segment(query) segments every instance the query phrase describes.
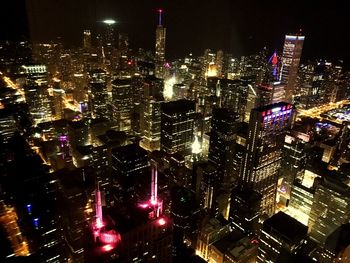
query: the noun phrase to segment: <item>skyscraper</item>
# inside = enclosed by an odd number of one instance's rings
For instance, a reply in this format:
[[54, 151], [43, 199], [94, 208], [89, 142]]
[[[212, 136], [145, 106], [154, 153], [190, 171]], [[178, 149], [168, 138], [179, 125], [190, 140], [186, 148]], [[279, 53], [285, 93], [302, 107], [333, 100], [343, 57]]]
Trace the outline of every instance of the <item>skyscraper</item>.
[[112, 102], [111, 106], [113, 119], [116, 121], [119, 126], [119, 130], [124, 131], [131, 131], [131, 124], [133, 105], [134, 107], [133, 100], [133, 96], [132, 79], [115, 79], [112, 83]]
[[331, 175], [326, 175], [321, 178], [317, 178], [317, 185], [311, 210], [308, 224], [310, 231], [310, 237], [314, 240], [322, 244], [326, 241], [327, 237], [341, 225], [349, 221], [350, 213], [350, 187], [339, 179], [340, 175], [333, 174]]
[[225, 186], [229, 186], [235, 181], [239, 178], [234, 178], [233, 171], [235, 169], [233, 160], [235, 152], [235, 147], [236, 135], [238, 128], [238, 116], [236, 113], [225, 108], [218, 108], [213, 110], [213, 116], [211, 124], [212, 128], [210, 135], [209, 155], [208, 156], [209, 162], [217, 168], [219, 177], [223, 182]]
[[162, 94], [164, 83], [163, 85], [163, 80], [158, 78], [149, 76], [150, 77], [145, 78], [143, 88], [143, 96], [144, 98], [141, 102], [141, 114], [140, 123], [141, 131], [143, 138], [140, 144], [143, 148], [152, 151], [161, 149], [160, 148], [161, 118], [161, 104], [165, 101]]
[[285, 90], [286, 100], [292, 103], [293, 96], [295, 93], [294, 91], [297, 78], [298, 69], [302, 51], [305, 36], [297, 35], [286, 35], [283, 49], [282, 60], [282, 64], [281, 81], [286, 84]]
[[161, 107], [162, 112], [161, 119], [161, 149], [165, 151], [166, 153], [171, 154], [177, 153], [183, 151], [189, 151], [191, 148], [193, 140], [193, 130], [195, 114], [195, 104], [193, 101], [185, 100], [179, 100], [162, 104]]
[[226, 79], [220, 79], [218, 83], [219, 83], [220, 104], [222, 108], [223, 107], [231, 109], [236, 112], [239, 116], [239, 120], [243, 121], [247, 103], [248, 92], [249, 86], [253, 83], [252, 79], [248, 78], [243, 78], [241, 79], [232, 80]]
[[91, 46], [91, 31], [89, 30], [84, 30], [83, 35], [83, 47], [86, 51], [90, 50]]
[[89, 95], [89, 99], [91, 107], [92, 114], [94, 118], [106, 118], [108, 115], [108, 94], [107, 89], [106, 72], [100, 69], [97, 69], [90, 72], [89, 73], [90, 77], [89, 86], [90, 91]]
[[26, 65], [22, 66], [24, 71], [25, 81], [25, 85], [24, 89], [26, 101], [29, 107], [31, 116], [36, 124], [42, 122], [50, 121], [52, 118], [52, 110], [51, 106], [48, 92], [47, 79], [47, 67], [44, 65], [37, 65], [33, 64], [31, 65]]
[[159, 78], [163, 78], [164, 73], [163, 66], [165, 58], [165, 51], [166, 33], [166, 29], [162, 24], [162, 14], [163, 10], [159, 9], [158, 11], [159, 15], [158, 25], [156, 31], [156, 41], [155, 50], [156, 70], [156, 76]]
[[286, 129], [291, 125], [293, 110], [291, 104], [284, 102], [278, 103], [256, 108], [251, 111], [246, 151], [241, 172], [241, 177], [242, 183], [252, 186], [254, 190], [262, 194], [261, 209], [262, 214], [272, 215], [275, 210], [275, 205], [278, 176], [278, 172], [282, 157], [282, 151]]

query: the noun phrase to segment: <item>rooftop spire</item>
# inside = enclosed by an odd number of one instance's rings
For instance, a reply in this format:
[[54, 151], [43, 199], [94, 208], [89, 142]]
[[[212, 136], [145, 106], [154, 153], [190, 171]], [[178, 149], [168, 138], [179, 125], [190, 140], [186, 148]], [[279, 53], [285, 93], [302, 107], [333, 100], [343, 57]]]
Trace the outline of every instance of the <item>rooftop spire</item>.
[[159, 14], [158, 21], [158, 26], [162, 26], [162, 14], [163, 10], [161, 9], [159, 9], [157, 10]]

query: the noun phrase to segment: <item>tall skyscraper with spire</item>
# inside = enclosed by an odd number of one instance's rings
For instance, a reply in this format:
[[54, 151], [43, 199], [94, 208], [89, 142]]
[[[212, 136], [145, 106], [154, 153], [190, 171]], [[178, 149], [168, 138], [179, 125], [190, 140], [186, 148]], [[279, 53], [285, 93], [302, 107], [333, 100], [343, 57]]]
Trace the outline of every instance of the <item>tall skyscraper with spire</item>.
[[285, 89], [286, 93], [286, 97], [285, 97], [288, 102], [292, 102], [293, 96], [295, 93], [295, 86], [297, 78], [298, 69], [300, 61], [305, 36], [301, 36], [299, 33], [294, 35], [286, 35], [283, 50], [282, 59], [281, 82], [285, 83], [286, 85]]
[[163, 10], [159, 8], [158, 13], [158, 23], [156, 31], [156, 43], [155, 47], [156, 77], [161, 78], [165, 77], [164, 76], [164, 67], [163, 67], [165, 59], [165, 49], [166, 33], [166, 29], [162, 24], [162, 16]]

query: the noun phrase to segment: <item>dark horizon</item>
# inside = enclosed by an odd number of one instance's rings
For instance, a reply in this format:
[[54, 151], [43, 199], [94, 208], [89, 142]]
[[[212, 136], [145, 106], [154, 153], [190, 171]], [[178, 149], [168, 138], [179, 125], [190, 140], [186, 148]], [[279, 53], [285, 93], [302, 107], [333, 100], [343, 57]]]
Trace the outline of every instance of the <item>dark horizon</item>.
[[[236, 56], [254, 54], [266, 46], [270, 52], [282, 49], [285, 34], [298, 32], [300, 28], [306, 37], [303, 51], [302, 60], [325, 58], [334, 61], [340, 59], [345, 60], [345, 64], [349, 64], [350, 56], [348, 50], [350, 41], [343, 29], [350, 24], [346, 12], [345, 3], [341, 1], [326, 2], [322, 1], [317, 3], [287, 0], [282, 2], [249, 0], [243, 2], [239, 1], [222, 0], [213, 2], [208, 0], [200, 1], [187, 1], [183, 0], [175, 1], [125, 1], [117, 3], [111, 0], [98, 1], [94, 0], [60, 0], [56, 1], [36, 0], [27, 1], [23, 0], [17, 0], [6, 3], [7, 7], [1, 19], [1, 33], [0, 38], [5, 40], [24, 35], [30, 35], [30, 41], [49, 41], [61, 36], [65, 45], [76, 46], [82, 43], [82, 29], [90, 29], [94, 32], [98, 27], [99, 21], [108, 18], [113, 18], [118, 21], [117, 30], [129, 34], [131, 48], [135, 49], [140, 47], [150, 50], [154, 50], [155, 30], [157, 19], [156, 10], [160, 7], [164, 9], [164, 25], [167, 29], [166, 57], [170, 59], [182, 57], [191, 52], [196, 55], [202, 54], [205, 49], [209, 48], [215, 51], [221, 49]], [[13, 18], [18, 16], [18, 20], [14, 23]], [[29, 23], [26, 22], [27, 15]]]

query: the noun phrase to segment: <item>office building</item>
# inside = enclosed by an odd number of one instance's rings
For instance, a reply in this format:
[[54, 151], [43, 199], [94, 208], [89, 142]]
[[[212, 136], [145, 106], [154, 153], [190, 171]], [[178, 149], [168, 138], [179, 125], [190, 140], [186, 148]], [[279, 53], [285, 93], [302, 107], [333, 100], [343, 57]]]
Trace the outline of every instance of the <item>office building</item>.
[[164, 103], [161, 106], [162, 113], [161, 114], [161, 150], [165, 151], [166, 153], [171, 154], [190, 151], [193, 141], [193, 131], [195, 115], [195, 104], [193, 101], [185, 100], [180, 100]]
[[89, 73], [90, 78], [89, 85], [89, 100], [91, 108], [92, 117], [101, 119], [108, 118], [109, 114], [109, 109], [108, 104], [109, 101], [107, 89], [107, 79], [106, 72], [102, 70], [98, 69], [90, 72]]
[[176, 257], [181, 257], [181, 252], [185, 242], [187, 244], [195, 250], [197, 242], [198, 228], [200, 223], [201, 217], [201, 213], [193, 192], [184, 187], [176, 186], [170, 190], [171, 204], [170, 211], [174, 226], [174, 248]]
[[329, 175], [324, 175], [320, 178], [315, 179], [317, 184], [308, 224], [310, 237], [317, 242], [323, 245], [330, 234], [343, 224], [348, 222], [350, 214], [350, 187], [344, 182], [339, 174], [333, 174]]
[[262, 194], [261, 210], [262, 214], [273, 215], [275, 210], [275, 206], [278, 176], [282, 155], [282, 150], [286, 131], [291, 125], [293, 113], [292, 105], [284, 102], [279, 103], [253, 109], [251, 113], [248, 132], [248, 137], [246, 143], [246, 150], [241, 172], [241, 180], [244, 184], [249, 185], [256, 191]]
[[297, 220], [307, 226], [312, 206], [315, 190], [312, 186], [308, 186], [302, 183], [304, 182], [297, 179], [298, 180], [295, 180], [291, 187], [290, 198], [289, 204], [288, 207], [288, 214], [290, 215]]
[[298, 70], [305, 36], [297, 35], [286, 35], [284, 44], [283, 48], [282, 59], [281, 82], [286, 84], [285, 89], [285, 97], [288, 102], [292, 102], [295, 92]]
[[299, 177], [303, 177], [305, 170], [308, 146], [308, 142], [310, 141], [310, 136], [306, 133], [297, 130], [296, 126], [293, 130], [287, 132], [284, 142], [283, 151], [283, 156], [281, 164], [280, 174], [279, 195], [279, 201], [285, 205], [287, 204], [290, 199], [291, 190], [294, 180]]
[[22, 66], [23, 72], [25, 79], [24, 89], [25, 97], [27, 103], [29, 107], [31, 116], [35, 124], [52, 120], [52, 109], [49, 96], [47, 82], [47, 67], [44, 65], [40, 65], [33, 64], [31, 65], [26, 65]]
[[206, 162], [201, 162], [199, 163], [194, 163], [192, 188], [195, 192], [196, 198], [204, 209], [213, 216], [217, 214], [217, 200], [218, 192], [220, 188], [220, 180], [218, 176], [218, 172], [216, 168], [210, 164]]
[[129, 144], [129, 145], [118, 147], [112, 149], [112, 158], [111, 162], [112, 168], [112, 179], [114, 182], [114, 184], [118, 186], [122, 193], [122, 198], [125, 197], [130, 198], [135, 197], [136, 191], [140, 185], [142, 180], [145, 180], [145, 176], [148, 170], [148, 158], [147, 151], [142, 148], [136, 144]]
[[282, 252], [286, 251], [292, 253], [297, 252], [300, 247], [305, 241], [307, 237], [307, 227], [299, 222], [293, 218], [282, 212], [278, 212], [278, 213], [264, 221], [260, 236], [257, 260], [258, 263], [276, 262]]
[[132, 114], [134, 106], [134, 96], [132, 84], [132, 79], [115, 79], [112, 83], [112, 101], [111, 105], [112, 115], [113, 120], [116, 121], [120, 131], [131, 131], [132, 126], [131, 121], [132, 123]]
[[90, 144], [89, 141], [89, 131], [88, 126], [85, 122], [81, 121], [70, 121], [68, 124], [68, 135], [70, 144], [72, 148], [74, 148], [78, 146], [81, 146]]
[[238, 119], [238, 115], [233, 111], [226, 108], [218, 108], [213, 110], [213, 115], [211, 123], [210, 141], [209, 148], [208, 158], [209, 162], [217, 168], [219, 177], [225, 186], [229, 186], [236, 181], [238, 181], [238, 178], [234, 178], [233, 172], [236, 167], [234, 167], [234, 161], [236, 136], [239, 126]]
[[140, 142], [140, 146], [150, 151], [160, 150], [161, 124], [161, 106], [164, 101], [164, 98], [162, 93], [164, 84], [162, 79], [150, 76], [146, 77], [143, 83], [143, 99], [140, 104], [140, 128], [142, 136], [142, 140]]
[[241, 122], [244, 118], [246, 109], [248, 93], [249, 86], [253, 82], [248, 78], [244, 79], [238, 79], [234, 80], [224, 79], [219, 80], [219, 85], [220, 103], [221, 107], [230, 109], [237, 113]]
[[237, 230], [241, 231], [247, 234], [255, 233], [259, 230], [258, 225], [260, 214], [261, 201], [262, 195], [252, 189], [239, 185], [232, 190], [230, 201], [230, 206], [229, 217], [233, 228]]

